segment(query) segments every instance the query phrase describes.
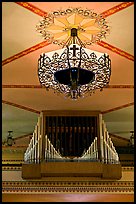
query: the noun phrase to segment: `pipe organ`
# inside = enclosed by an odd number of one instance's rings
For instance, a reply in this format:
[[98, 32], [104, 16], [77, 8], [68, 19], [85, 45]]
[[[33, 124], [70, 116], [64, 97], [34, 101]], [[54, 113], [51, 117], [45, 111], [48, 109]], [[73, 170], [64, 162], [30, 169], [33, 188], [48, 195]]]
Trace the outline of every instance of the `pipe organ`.
[[111, 164], [109, 163], [115, 164], [119, 163], [119, 158], [114, 146], [110, 138], [103, 119], [101, 113], [89, 116], [89, 113], [87, 116], [83, 115], [73, 116], [68, 115], [68, 116], [61, 115], [57, 116], [53, 115], [46, 115], [48, 116], [42, 114], [42, 116], [40, 115], [32, 137], [30, 141], [29, 145], [24, 155], [24, 159], [25, 163], [39, 163], [45, 161], [47, 162], [52, 161], [96, 161], [101, 162], [107, 164]]
[[57, 117], [51, 116], [47, 116], [46, 119], [46, 128], [45, 133], [48, 137], [55, 148], [60, 151], [61, 154], [65, 156], [80, 156], [84, 150], [85, 149], [89, 147], [94, 138], [97, 134], [97, 117], [94, 116], [90, 117], [86, 116], [82, 117], [70, 116], [55, 116]]
[[121, 166], [118, 155], [109, 135], [101, 113], [98, 111], [93, 112], [89, 111], [42, 111], [38, 118], [38, 121], [36, 125], [31, 139], [27, 149], [24, 155], [24, 162], [22, 165], [22, 179], [38, 179], [44, 177], [62, 177], [66, 176], [75, 177], [87, 176], [92, 177], [96, 177], [100, 179], [120, 179], [122, 175]]

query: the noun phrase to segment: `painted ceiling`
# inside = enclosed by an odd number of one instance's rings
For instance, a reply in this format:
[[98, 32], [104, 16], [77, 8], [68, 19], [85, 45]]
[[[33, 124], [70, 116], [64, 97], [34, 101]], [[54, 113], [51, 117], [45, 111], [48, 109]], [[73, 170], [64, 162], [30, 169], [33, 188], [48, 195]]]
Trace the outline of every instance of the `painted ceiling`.
[[[130, 135], [130, 131], [134, 129], [134, 2], [2, 2], [2, 139], [5, 139], [9, 130], [13, 130], [13, 137], [18, 137], [32, 133], [37, 122], [37, 118], [41, 110], [100, 110], [106, 123], [107, 128], [109, 132], [120, 137], [129, 139]], [[110, 33], [106, 37], [96, 44], [96, 43], [87, 47], [89, 49], [103, 53], [108, 53], [111, 59], [111, 76], [109, 85], [101, 91], [97, 90], [93, 95], [74, 101], [70, 99], [66, 99], [61, 95], [54, 94], [53, 90], [47, 91], [41, 86], [38, 77], [38, 61], [40, 54], [50, 52], [61, 48], [60, 46], [46, 41], [42, 37], [36, 30], [36, 25], [41, 21], [43, 16], [45, 16], [50, 12], [61, 9], [65, 9], [70, 7], [79, 7], [92, 10], [97, 13], [102, 14], [110, 26]]]

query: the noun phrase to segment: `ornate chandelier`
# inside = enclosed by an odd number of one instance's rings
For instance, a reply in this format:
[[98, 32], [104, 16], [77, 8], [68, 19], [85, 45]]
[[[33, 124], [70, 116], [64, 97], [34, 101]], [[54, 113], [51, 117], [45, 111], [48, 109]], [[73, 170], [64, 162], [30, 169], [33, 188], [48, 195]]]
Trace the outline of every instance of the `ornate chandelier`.
[[38, 61], [38, 72], [39, 80], [42, 85], [48, 89], [52, 89], [56, 92], [65, 94], [65, 96], [74, 99], [76, 99], [85, 95], [94, 93], [96, 89], [101, 89], [109, 83], [111, 72], [111, 61], [108, 55], [85, 48], [86, 46], [97, 42], [107, 35], [109, 31], [109, 27], [106, 22], [105, 19], [90, 10], [85, 10], [78, 8], [70, 8], [68, 9], [59, 11], [55, 11], [51, 13], [41, 21], [39, 25], [37, 25], [37, 31], [41, 33], [44, 38], [50, 42], [62, 46], [62, 49], [55, 51], [41, 54], [41, 55]]

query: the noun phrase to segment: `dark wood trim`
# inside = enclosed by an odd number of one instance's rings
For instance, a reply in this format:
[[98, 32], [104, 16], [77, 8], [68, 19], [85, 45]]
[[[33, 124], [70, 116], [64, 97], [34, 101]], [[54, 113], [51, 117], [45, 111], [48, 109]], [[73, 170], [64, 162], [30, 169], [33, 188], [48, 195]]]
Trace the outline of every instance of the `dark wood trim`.
[[[46, 88], [41, 85], [25, 85], [27, 84], [23, 85], [18, 85], [12, 84], [14, 85], [2, 85], [2, 88], [27, 88], [31, 89], [29, 88], [34, 89], [44, 89]], [[108, 88], [113, 89], [117, 88], [115, 89], [134, 89], [134, 85], [106, 85], [108, 86], [104, 87], [104, 90], [106, 88], [107, 89]]]
[[91, 111], [83, 110], [85, 111], [79, 110], [47, 110], [43, 111], [44, 116], [98, 116], [100, 112], [101, 111]]
[[27, 111], [33, 112], [39, 114], [40, 114], [40, 111], [32, 109], [28, 107], [17, 104], [15, 104], [15, 103], [3, 100], [2, 99], [2, 103], [10, 105], [18, 108], [23, 109]]
[[130, 102], [132, 103], [125, 104], [121, 106], [116, 107], [108, 110], [103, 111], [100, 113], [104, 114], [114, 111], [124, 108], [134, 105], [134, 102]]

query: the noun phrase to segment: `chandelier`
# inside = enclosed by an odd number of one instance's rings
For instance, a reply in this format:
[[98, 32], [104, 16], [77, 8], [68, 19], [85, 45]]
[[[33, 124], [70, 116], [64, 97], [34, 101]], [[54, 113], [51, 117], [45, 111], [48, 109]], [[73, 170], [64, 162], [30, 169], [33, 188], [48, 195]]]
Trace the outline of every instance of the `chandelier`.
[[77, 99], [86, 95], [94, 93], [96, 89], [101, 89], [109, 83], [111, 72], [111, 61], [109, 57], [106, 53], [102, 53], [91, 50], [85, 47], [96, 43], [106, 36], [109, 32], [109, 27], [105, 19], [100, 15], [98, 15], [90, 10], [84, 10], [80, 8], [70, 8], [65, 10], [55, 11], [51, 13], [41, 21], [37, 26], [37, 30], [44, 38], [46, 40], [52, 43], [62, 46], [62, 49], [59, 50], [41, 54], [38, 63], [38, 74], [40, 83], [44, 86], [47, 90], [52, 89], [57, 93], [61, 93], [68, 97], [73, 99]]

